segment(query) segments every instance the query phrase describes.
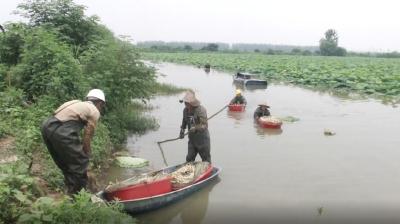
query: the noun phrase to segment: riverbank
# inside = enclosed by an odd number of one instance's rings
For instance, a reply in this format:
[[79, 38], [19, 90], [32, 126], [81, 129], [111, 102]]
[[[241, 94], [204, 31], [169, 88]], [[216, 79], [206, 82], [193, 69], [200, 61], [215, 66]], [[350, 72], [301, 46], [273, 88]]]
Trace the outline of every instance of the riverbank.
[[[0, 140], [0, 191], [1, 219], [5, 223], [14, 223], [23, 220], [29, 223], [34, 220], [39, 221], [46, 221], [46, 215], [56, 212], [62, 214], [59, 218], [67, 217], [65, 211], [61, 211], [65, 206], [70, 207], [70, 212], [77, 212], [82, 209], [96, 216], [103, 212], [102, 218], [107, 215], [115, 216], [115, 221], [127, 219], [133, 222], [132, 218], [122, 213], [117, 217], [115, 212], [120, 212], [121, 207], [113, 206], [108, 208], [104, 205], [91, 206], [90, 195], [82, 192], [80, 204], [73, 203], [65, 197], [63, 187], [63, 177], [60, 171], [55, 165], [41, 139], [39, 127], [42, 120], [52, 112], [45, 110], [39, 110], [50, 106], [42, 104], [31, 104], [25, 108], [23, 101], [19, 101], [19, 97], [13, 98], [11, 93], [1, 92], [8, 101], [0, 100], [2, 109], [13, 112], [5, 112], [0, 115], [2, 121], [0, 130], [2, 134]], [[113, 154], [124, 147], [112, 143], [107, 126], [102, 119], [99, 123], [93, 140], [88, 189], [94, 193], [103, 188], [100, 181], [95, 180], [104, 176], [103, 172], [113, 160]], [[129, 133], [142, 134], [149, 130], [153, 130], [158, 128], [157, 122], [154, 118], [144, 115], [144, 112], [152, 109], [142, 102], [136, 101], [132, 104], [129, 114], [132, 122]], [[179, 92], [183, 89], [158, 83], [152, 91], [154, 95]], [[93, 220], [83, 219], [86, 215], [78, 222], [93, 223]], [[44, 213], [39, 217], [32, 216], [36, 212]], [[108, 223], [106, 218], [101, 223]], [[61, 221], [55, 218], [51, 221]], [[56, 207], [51, 209], [51, 204]], [[7, 104], [13, 102], [13, 105]]]

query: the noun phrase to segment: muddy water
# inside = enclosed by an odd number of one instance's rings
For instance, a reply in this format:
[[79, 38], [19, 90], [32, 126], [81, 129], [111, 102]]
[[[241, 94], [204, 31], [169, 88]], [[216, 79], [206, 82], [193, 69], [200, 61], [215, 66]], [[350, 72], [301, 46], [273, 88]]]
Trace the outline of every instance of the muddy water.
[[[137, 216], [141, 223], [249, 223], [303, 220], [309, 223], [326, 223], [339, 221], [346, 222], [350, 220], [363, 222], [400, 220], [398, 209], [400, 205], [400, 122], [399, 109], [373, 100], [354, 100], [332, 96], [328, 94], [279, 84], [270, 84], [267, 89], [245, 89], [243, 93], [249, 102], [245, 112], [240, 114], [224, 111], [209, 121], [212, 161], [223, 169], [219, 181], [181, 201], [160, 210]], [[198, 97], [207, 110], [209, 116], [224, 106], [234, 95], [235, 87], [232, 83], [231, 74], [214, 71], [207, 73], [200, 69], [188, 66], [162, 64], [157, 66], [162, 76], [160, 81], [194, 89]], [[160, 130], [138, 137], [128, 138], [128, 147], [133, 155], [149, 159], [151, 163], [150, 168], [157, 169], [165, 166], [156, 141], [178, 137], [183, 107], [178, 101], [181, 95], [157, 97], [150, 102], [156, 108], [150, 113], [159, 120]], [[301, 119], [296, 122], [283, 124], [281, 131], [266, 130], [257, 127], [253, 122], [252, 114], [258, 103], [268, 101], [272, 115], [280, 117], [291, 116]], [[169, 166], [185, 161], [187, 142], [187, 138], [162, 145]], [[325, 127], [337, 133], [333, 136], [324, 136]], [[118, 173], [121, 177], [130, 175], [136, 171]]]

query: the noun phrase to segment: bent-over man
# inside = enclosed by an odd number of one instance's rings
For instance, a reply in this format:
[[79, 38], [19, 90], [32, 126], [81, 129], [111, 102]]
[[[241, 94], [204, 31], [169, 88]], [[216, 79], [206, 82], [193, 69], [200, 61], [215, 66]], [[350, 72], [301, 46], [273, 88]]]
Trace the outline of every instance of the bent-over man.
[[[74, 100], [64, 103], [54, 112], [53, 116], [48, 119], [43, 123], [41, 131], [45, 143], [49, 152], [55, 163], [61, 170], [64, 176], [64, 181], [67, 188], [67, 194], [72, 195], [78, 193], [81, 189], [86, 188], [88, 180], [87, 171], [89, 164], [89, 160], [91, 149], [91, 142], [97, 122], [100, 117], [100, 113], [105, 105], [105, 97], [103, 91], [98, 89], [91, 89], [87, 95], [86, 101]], [[83, 142], [80, 138], [80, 133], [83, 128]]]

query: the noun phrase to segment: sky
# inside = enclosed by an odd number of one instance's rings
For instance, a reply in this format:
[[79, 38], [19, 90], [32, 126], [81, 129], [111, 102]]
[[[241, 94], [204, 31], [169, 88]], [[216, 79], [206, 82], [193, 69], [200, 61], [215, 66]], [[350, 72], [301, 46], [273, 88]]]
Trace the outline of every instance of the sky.
[[[351, 51], [376, 51], [381, 52], [400, 51], [400, 1], [394, 0], [296, 0], [165, 0], [74, 0], [75, 3], [87, 6], [87, 15], [96, 15], [100, 17], [101, 21], [117, 35], [129, 35], [134, 42], [152, 40], [173, 41], [208, 42], [277, 44], [307, 46], [317, 46], [325, 31], [329, 29], [335, 29], [339, 36], [339, 45]], [[6, 21], [16, 21], [18, 17], [10, 14], [22, 0], [2, 0], [0, 11], [0, 25]]]

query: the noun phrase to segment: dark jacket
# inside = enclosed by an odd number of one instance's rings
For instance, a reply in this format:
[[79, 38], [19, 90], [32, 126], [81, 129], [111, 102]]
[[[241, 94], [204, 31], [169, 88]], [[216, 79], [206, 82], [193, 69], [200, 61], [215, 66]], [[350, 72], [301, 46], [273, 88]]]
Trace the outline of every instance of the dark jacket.
[[269, 110], [268, 109], [262, 110], [260, 106], [255, 110], [254, 115], [254, 119], [257, 119], [263, 116], [269, 116], [271, 115]]
[[247, 102], [245, 98], [241, 95], [236, 95], [230, 102], [230, 104], [247, 104]]

